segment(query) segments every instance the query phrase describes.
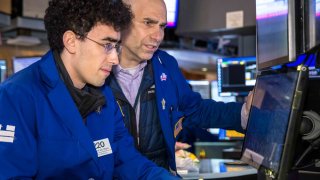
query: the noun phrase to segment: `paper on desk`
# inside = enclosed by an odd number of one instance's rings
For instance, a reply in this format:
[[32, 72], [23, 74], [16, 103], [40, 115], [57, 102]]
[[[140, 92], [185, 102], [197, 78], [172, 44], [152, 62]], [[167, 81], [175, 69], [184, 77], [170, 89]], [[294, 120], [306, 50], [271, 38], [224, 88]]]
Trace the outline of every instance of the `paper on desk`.
[[199, 161], [194, 154], [191, 153], [184, 150], [179, 150], [177, 151], [176, 152], [176, 162], [177, 170], [181, 172], [186, 172], [184, 171], [191, 172], [199, 172]]

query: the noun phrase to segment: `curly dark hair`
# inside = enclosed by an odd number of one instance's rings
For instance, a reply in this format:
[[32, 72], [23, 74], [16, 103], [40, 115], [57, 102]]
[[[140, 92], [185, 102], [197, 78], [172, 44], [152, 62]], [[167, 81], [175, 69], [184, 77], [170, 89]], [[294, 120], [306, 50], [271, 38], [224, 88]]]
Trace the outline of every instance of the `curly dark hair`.
[[46, 13], [44, 18], [44, 22], [50, 47], [55, 50], [61, 52], [64, 47], [62, 37], [65, 32], [69, 30], [74, 32], [81, 37], [79, 39], [84, 39], [88, 32], [98, 23], [112, 26], [117, 32], [119, 32], [129, 27], [133, 16], [129, 6], [124, 4], [121, 0], [52, 0], [49, 3], [49, 7], [46, 9]]

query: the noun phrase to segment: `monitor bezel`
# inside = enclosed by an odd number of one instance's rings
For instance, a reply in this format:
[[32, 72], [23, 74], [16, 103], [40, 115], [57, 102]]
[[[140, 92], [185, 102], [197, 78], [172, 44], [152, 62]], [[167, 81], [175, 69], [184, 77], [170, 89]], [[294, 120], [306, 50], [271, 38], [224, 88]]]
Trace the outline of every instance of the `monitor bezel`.
[[[257, 163], [250, 160], [244, 157], [245, 146], [244, 145], [246, 141], [246, 136], [245, 136], [243, 144], [241, 156], [241, 160], [258, 169], [262, 176], [280, 179], [287, 179], [288, 174], [293, 164], [293, 160], [295, 153], [296, 142], [298, 141], [298, 137], [300, 128], [301, 120], [302, 114], [306, 93], [308, 77], [309, 73], [308, 72], [308, 68], [304, 67], [298, 70], [297, 80], [294, 91], [293, 96], [289, 118], [288, 126], [285, 139], [284, 141], [284, 145], [280, 160], [279, 169], [277, 174], [273, 170], [263, 166], [262, 164], [257, 167], [258, 165]], [[267, 71], [261, 72], [260, 76], [271, 74], [286, 73], [281, 70], [271, 70]], [[248, 125], [250, 122], [250, 117], [251, 109], [250, 111], [248, 121]], [[259, 80], [257, 76], [257, 85]], [[253, 93], [253, 99], [255, 94]]]
[[300, 2], [298, 2], [289, 0], [287, 1], [288, 5], [287, 24], [287, 46], [288, 44], [287, 49], [288, 54], [285, 56], [279, 57], [274, 59], [270, 59], [265, 62], [261, 63], [259, 63], [259, 51], [258, 53], [259, 45], [259, 40], [258, 31], [259, 27], [258, 24], [258, 20], [256, 20], [256, 42], [257, 66], [257, 70], [264, 70], [273, 66], [284, 64], [290, 62], [295, 61], [296, 55], [303, 52], [303, 50], [304, 46], [297, 46], [297, 44], [302, 44], [303, 40], [303, 36], [298, 36], [298, 34], [303, 33], [303, 29], [302, 31], [300, 26], [303, 24], [299, 20], [301, 19], [296, 17], [297, 14], [294, 12], [299, 12], [298, 8], [300, 8]]

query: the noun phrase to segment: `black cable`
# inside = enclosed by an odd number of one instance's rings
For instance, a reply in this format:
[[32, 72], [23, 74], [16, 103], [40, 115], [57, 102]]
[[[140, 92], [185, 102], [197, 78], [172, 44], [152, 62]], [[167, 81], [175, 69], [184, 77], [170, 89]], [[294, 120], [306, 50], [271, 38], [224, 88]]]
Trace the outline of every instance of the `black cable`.
[[[304, 167], [298, 167], [298, 166], [302, 161], [309, 152], [310, 154], [310, 151], [315, 149], [319, 148], [320, 144], [320, 138], [317, 139], [310, 144], [308, 148], [307, 148], [296, 162], [294, 165], [295, 166], [291, 169], [297, 169], [306, 168]], [[315, 162], [312, 163], [315, 164]]]
[[320, 173], [320, 172], [314, 171], [307, 171], [299, 170], [299, 173], [308, 174], [319, 175]]
[[308, 164], [307, 164], [303, 166], [299, 167], [291, 168], [294, 170], [298, 170], [307, 168], [312, 166], [315, 165], [315, 162], [313, 162]]
[[298, 166], [304, 158], [313, 148], [310, 144], [309, 146], [303, 153], [300, 157], [296, 162], [294, 165], [295, 166], [291, 169], [300, 169], [300, 167], [298, 167]]

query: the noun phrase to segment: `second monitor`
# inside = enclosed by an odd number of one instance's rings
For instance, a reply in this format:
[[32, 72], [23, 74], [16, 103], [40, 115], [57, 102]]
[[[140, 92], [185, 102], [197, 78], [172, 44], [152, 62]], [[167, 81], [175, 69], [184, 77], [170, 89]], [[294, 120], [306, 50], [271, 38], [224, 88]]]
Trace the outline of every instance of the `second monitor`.
[[255, 84], [256, 72], [256, 57], [236, 57], [234, 58], [221, 58], [217, 60], [217, 71], [218, 87], [218, 91], [220, 96], [247, 96], [248, 92], [252, 90]]
[[244, 141], [243, 148], [242, 160], [258, 169], [267, 177], [281, 179], [286, 179], [292, 165], [294, 156], [295, 144], [298, 138], [301, 115], [302, 115], [302, 104], [305, 94], [305, 89], [308, 76], [307, 68], [301, 68], [301, 71], [290, 71], [286, 72], [276, 71], [267, 71], [258, 76], [254, 92], [253, 99]]

